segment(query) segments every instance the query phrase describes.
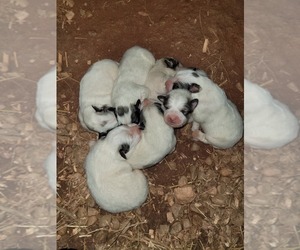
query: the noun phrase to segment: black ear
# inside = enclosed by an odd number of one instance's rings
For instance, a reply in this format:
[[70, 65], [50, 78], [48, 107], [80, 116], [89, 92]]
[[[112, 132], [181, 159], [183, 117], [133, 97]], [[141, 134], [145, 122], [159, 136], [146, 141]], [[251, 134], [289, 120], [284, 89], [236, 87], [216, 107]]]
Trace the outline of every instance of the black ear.
[[179, 65], [179, 61], [175, 60], [177, 59], [171, 58], [165, 58], [164, 61], [167, 67], [175, 70], [177, 66], [178, 67]]
[[190, 101], [190, 103], [191, 111], [192, 111], [197, 107], [198, 103], [198, 99], [194, 99]]
[[179, 89], [181, 87], [179, 82], [174, 82], [172, 89]]
[[97, 112], [103, 112], [103, 109], [101, 108], [95, 107], [97, 106], [92, 105], [93, 109]]
[[119, 152], [122, 158], [123, 157], [125, 159], [127, 159], [126, 154], [127, 153], [128, 153], [130, 148], [129, 144], [122, 144], [120, 147]]
[[136, 108], [139, 109], [140, 109], [141, 105], [141, 101], [142, 100], [138, 99], [135, 105]]
[[114, 113], [116, 112], [116, 108], [114, 107], [108, 107], [108, 109], [107, 110], [111, 112], [115, 112]]
[[194, 83], [191, 83], [189, 86], [188, 90], [192, 93], [198, 93], [201, 89], [201, 88], [198, 84]]
[[159, 100], [164, 103], [167, 99], [167, 96], [162, 95], [158, 95], [160, 96], [157, 96], [158, 100]]
[[163, 115], [164, 113], [164, 111], [163, 111], [161, 103], [155, 102], [154, 103], [154, 104]]

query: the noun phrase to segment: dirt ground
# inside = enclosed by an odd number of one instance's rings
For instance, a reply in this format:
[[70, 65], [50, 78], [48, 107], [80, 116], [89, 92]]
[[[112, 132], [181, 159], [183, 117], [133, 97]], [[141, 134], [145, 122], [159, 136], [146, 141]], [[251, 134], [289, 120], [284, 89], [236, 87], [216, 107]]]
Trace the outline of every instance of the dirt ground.
[[[87, 187], [83, 164], [89, 149], [88, 142], [97, 138], [95, 134], [85, 131], [80, 125], [77, 117], [79, 82], [90, 65], [100, 59], [108, 58], [119, 61], [125, 51], [136, 44], [151, 51], [157, 59], [168, 56], [176, 57], [183, 65], [202, 68], [217, 83], [225, 90], [229, 98], [243, 111], [243, 70], [244, 64], [243, 31], [243, 1], [189, 1], [185, 0], [177, 1], [164, 0], [160, 1], [84, 1], [58, 0], [58, 14], [57, 31], [59, 59], [61, 69], [58, 82], [58, 184], [57, 209], [57, 248], [90, 249], [243, 249], [243, 226], [244, 222], [243, 203], [243, 142], [228, 150], [217, 150], [207, 145], [191, 140], [190, 127], [186, 127], [176, 131], [178, 142], [175, 151], [159, 164], [143, 171], [149, 180], [150, 193], [146, 202], [137, 210], [116, 214], [110, 214], [99, 208], [91, 196]], [[185, 188], [191, 190], [191, 197], [184, 199], [176, 196], [177, 191]], [[209, 41], [207, 51], [203, 52], [205, 38]]]
[[[300, 249], [300, 239], [299, 235], [300, 225], [300, 205], [299, 201], [300, 183], [299, 167], [300, 159], [300, 137], [288, 145], [279, 149], [269, 150], [256, 150], [245, 147], [245, 249]], [[299, 33], [295, 32], [299, 25], [299, 18], [298, 11], [300, 6], [298, 1], [281, 1], [268, 1], [246, 1], [245, 10], [245, 77], [261, 85], [270, 91], [274, 97], [288, 105], [300, 121], [300, 106], [299, 66], [300, 51], [294, 50], [300, 46]]]
[[0, 160], [1, 164], [0, 179], [0, 249], [18, 249], [22, 248], [35, 249], [54, 249], [56, 242], [56, 202], [54, 193], [50, 190], [43, 164], [51, 148], [51, 141], [55, 140], [55, 136], [41, 128], [34, 118], [35, 108], [36, 81], [46, 73], [55, 62], [56, 47], [55, 43], [56, 39], [55, 32], [56, 15], [55, 4], [49, 1], [3, 0], [1, 4], [0, 13], [0, 27], [1, 32], [0, 43], [0, 91], [1, 95], [0, 114]]

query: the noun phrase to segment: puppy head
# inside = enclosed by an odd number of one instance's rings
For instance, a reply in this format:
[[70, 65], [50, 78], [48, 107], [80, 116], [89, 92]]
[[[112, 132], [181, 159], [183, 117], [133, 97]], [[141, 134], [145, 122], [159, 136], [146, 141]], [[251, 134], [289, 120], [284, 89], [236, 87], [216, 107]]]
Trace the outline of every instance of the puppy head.
[[166, 123], [170, 126], [174, 128], [179, 128], [185, 125], [188, 121], [188, 119], [190, 115], [196, 107], [198, 104], [198, 99], [192, 99], [191, 94], [188, 90], [182, 89], [175, 89], [171, 91], [166, 95], [162, 95], [158, 96], [158, 98], [163, 104], [165, 110], [164, 113], [164, 119]]
[[139, 142], [141, 138], [141, 131], [138, 125], [134, 124], [131, 124], [127, 125], [122, 125], [110, 131], [104, 140], [108, 143], [116, 153], [117, 154], [124, 159], [127, 159], [126, 154], [136, 146]]
[[124, 124], [128, 124], [133, 123], [138, 124], [140, 120], [140, 108], [141, 102], [140, 100], [136, 100], [138, 101], [134, 104], [130, 104], [129, 106], [118, 106], [116, 109], [116, 114], [118, 122], [120, 125]]
[[207, 74], [203, 71], [199, 69], [195, 68], [184, 68], [178, 70], [175, 76], [167, 80], [165, 84], [166, 89], [167, 93], [173, 89], [181, 88], [189, 90], [192, 93], [196, 93], [200, 91], [201, 89], [200, 85], [198, 83], [202, 76], [203, 77], [207, 77]]
[[98, 107], [93, 105], [92, 107], [94, 112], [88, 119], [89, 120], [87, 125], [89, 129], [96, 131], [100, 133], [105, 133], [118, 125], [118, 123], [115, 114], [115, 108], [105, 105], [101, 107]]

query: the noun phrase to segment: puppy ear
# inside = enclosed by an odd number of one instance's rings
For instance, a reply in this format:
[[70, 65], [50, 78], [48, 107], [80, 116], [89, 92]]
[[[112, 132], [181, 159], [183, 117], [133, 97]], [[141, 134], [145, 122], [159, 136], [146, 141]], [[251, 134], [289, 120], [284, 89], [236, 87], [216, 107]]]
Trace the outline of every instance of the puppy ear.
[[138, 99], [135, 105], [135, 106], [137, 109], [141, 109], [141, 101], [142, 100]]
[[190, 101], [190, 103], [191, 111], [192, 111], [197, 107], [198, 103], [198, 99], [194, 99]]
[[157, 97], [159, 101], [164, 102], [167, 100], [167, 96], [162, 95], [158, 95]]
[[116, 108], [114, 107], [108, 107], [108, 109], [107, 110], [111, 112], [115, 112], [114, 113], [116, 112]]
[[97, 112], [103, 112], [103, 109], [101, 108], [95, 107], [97, 106], [92, 105], [93, 109]]
[[191, 83], [188, 88], [188, 90], [192, 93], [198, 93], [201, 89], [201, 88], [198, 84], [194, 83]]
[[164, 114], [163, 107], [162, 109], [162, 104], [157, 102], [154, 102], [154, 104], [162, 114]]
[[120, 147], [119, 152], [122, 158], [127, 159], [126, 154], [127, 153], [128, 153], [130, 148], [129, 144], [122, 144]]

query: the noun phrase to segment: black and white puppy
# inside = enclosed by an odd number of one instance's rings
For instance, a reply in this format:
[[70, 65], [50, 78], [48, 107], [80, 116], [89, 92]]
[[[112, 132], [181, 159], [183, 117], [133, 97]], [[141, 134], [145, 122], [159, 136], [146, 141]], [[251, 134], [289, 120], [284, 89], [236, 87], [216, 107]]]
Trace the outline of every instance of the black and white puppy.
[[145, 84], [145, 86], [149, 88], [151, 92], [150, 93], [149, 98], [152, 99], [156, 99], [158, 94], [159, 95], [167, 93], [166, 92], [165, 82], [170, 78], [174, 76], [175, 75], [177, 70], [183, 66], [175, 59], [170, 57], [166, 57], [168, 58], [162, 58], [156, 61], [155, 64], [150, 70], [147, 77]]
[[159, 162], [167, 155], [172, 152], [175, 148], [176, 143], [176, 139], [173, 128], [164, 122], [163, 112], [159, 103], [154, 103], [147, 99], [145, 99], [142, 104], [141, 123], [144, 128], [143, 132], [142, 130], [141, 140], [135, 148], [128, 153], [128, 162], [133, 168], [138, 169], [149, 167], [154, 165]]
[[119, 124], [139, 123], [139, 117], [138, 100], [142, 101], [150, 95], [150, 89], [144, 85], [147, 78], [149, 72], [155, 63], [155, 59], [153, 55], [147, 50], [138, 46], [134, 46], [126, 51], [123, 56], [120, 63], [119, 70], [119, 74], [115, 84], [112, 91], [112, 103], [116, 108], [116, 113]]
[[97, 141], [92, 147], [86, 159], [85, 164], [87, 179], [87, 183], [91, 193], [98, 205], [105, 210], [114, 213], [128, 211], [138, 207], [146, 200], [148, 193], [148, 182], [141, 170], [133, 170], [131, 166], [126, 159], [129, 152], [135, 148], [141, 139], [141, 132], [138, 125], [122, 125], [110, 131], [105, 138]]
[[87, 72], [83, 77], [80, 83], [79, 110], [79, 119], [82, 126], [86, 129], [97, 132], [103, 135], [104, 134], [111, 129], [117, 126], [118, 124], [115, 114], [115, 108], [111, 104], [111, 92], [115, 81], [118, 75], [118, 63], [109, 59], [105, 59], [95, 63], [91, 66]]
[[165, 112], [165, 119], [170, 125], [175, 127], [184, 125], [187, 121], [182, 111], [184, 106], [190, 106], [187, 100], [186, 102], [188, 93], [191, 95], [190, 99], [197, 99], [198, 101], [197, 107], [193, 110], [192, 115], [193, 124], [192, 128], [194, 140], [198, 140], [211, 145], [217, 148], [228, 148], [234, 146], [241, 138], [243, 134], [243, 121], [236, 107], [227, 97], [224, 91], [210, 79], [206, 75], [203, 71], [196, 69], [185, 69], [179, 71], [174, 77], [166, 82], [167, 89], [173, 88], [169, 93], [169, 100], [175, 100], [173, 91], [178, 91], [177, 88], [187, 92], [181, 96], [176, 94], [176, 99], [173, 103], [167, 102], [164, 105], [167, 111], [173, 109], [172, 118], [168, 118], [169, 112]]

